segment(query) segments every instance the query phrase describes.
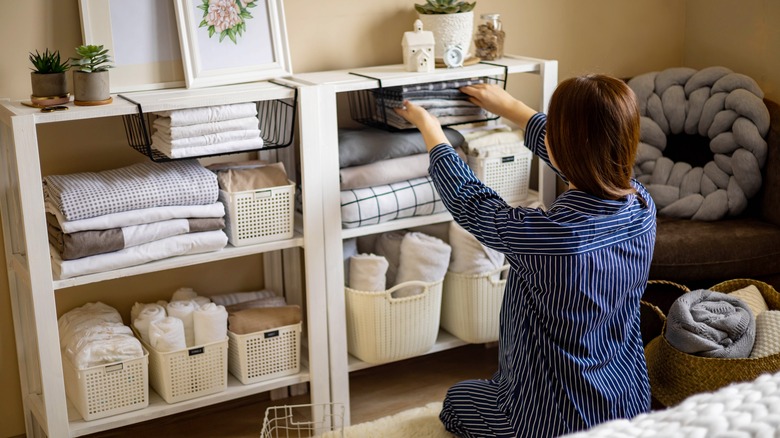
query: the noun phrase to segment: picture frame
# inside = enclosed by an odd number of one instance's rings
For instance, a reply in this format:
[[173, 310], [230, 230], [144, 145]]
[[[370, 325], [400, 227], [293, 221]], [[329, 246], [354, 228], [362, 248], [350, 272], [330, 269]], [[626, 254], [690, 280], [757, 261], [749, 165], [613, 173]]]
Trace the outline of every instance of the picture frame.
[[148, 0], [79, 0], [79, 7], [83, 44], [102, 45], [109, 51], [114, 68], [110, 68], [110, 92], [115, 93], [185, 87], [185, 80], [174, 6], [171, 1]]
[[194, 88], [260, 81], [292, 75], [285, 19], [282, 0], [224, 0], [217, 2], [206, 0], [175, 0], [175, 9], [187, 88]]

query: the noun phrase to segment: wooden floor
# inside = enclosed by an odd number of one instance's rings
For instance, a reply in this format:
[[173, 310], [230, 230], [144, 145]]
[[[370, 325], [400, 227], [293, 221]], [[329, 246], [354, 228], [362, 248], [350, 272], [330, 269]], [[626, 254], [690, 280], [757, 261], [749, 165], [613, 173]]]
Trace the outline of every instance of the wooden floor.
[[[441, 401], [450, 385], [463, 380], [477, 378], [490, 378], [497, 368], [497, 348], [480, 345], [468, 345], [459, 348], [353, 372], [350, 376], [351, 409], [352, 425], [372, 420], [437, 401]], [[213, 406], [92, 435], [89, 437], [186, 437], [190, 438], [211, 437], [259, 437], [266, 408], [270, 406], [304, 404], [309, 403], [308, 395], [296, 396], [270, 402], [267, 392]]]

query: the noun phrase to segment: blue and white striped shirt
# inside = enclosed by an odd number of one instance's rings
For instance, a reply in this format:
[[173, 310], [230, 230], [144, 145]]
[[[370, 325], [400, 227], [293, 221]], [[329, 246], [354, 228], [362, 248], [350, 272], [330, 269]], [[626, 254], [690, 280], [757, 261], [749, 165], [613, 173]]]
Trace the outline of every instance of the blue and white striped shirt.
[[[499, 368], [493, 379], [498, 386], [499, 409], [507, 415], [518, 436], [541, 437], [558, 435], [587, 428], [610, 419], [630, 417], [649, 410], [650, 391], [640, 330], [639, 301], [645, 288], [655, 241], [656, 209], [652, 199], [640, 183], [631, 181], [637, 193], [622, 200], [605, 200], [575, 189], [562, 193], [547, 210], [511, 207], [492, 190], [480, 182], [452, 148], [445, 144], [431, 149], [429, 171], [444, 203], [456, 221], [486, 246], [504, 252], [511, 267], [500, 314]], [[551, 167], [544, 142], [546, 131], [546, 116], [538, 112], [528, 123], [525, 134], [526, 145]]]

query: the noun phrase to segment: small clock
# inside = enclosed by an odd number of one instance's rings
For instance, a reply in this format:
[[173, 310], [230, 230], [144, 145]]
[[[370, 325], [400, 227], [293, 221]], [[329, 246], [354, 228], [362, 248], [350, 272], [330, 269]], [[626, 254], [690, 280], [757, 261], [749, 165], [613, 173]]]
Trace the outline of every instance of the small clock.
[[465, 54], [463, 48], [459, 45], [451, 45], [446, 48], [443, 55], [443, 61], [445, 65], [449, 68], [453, 68], [462, 67], [465, 59]]

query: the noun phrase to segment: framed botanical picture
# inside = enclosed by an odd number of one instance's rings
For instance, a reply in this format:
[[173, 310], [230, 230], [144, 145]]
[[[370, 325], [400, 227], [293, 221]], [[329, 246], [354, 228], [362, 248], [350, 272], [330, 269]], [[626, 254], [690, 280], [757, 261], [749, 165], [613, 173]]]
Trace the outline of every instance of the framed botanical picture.
[[282, 0], [175, 0], [175, 9], [181, 46], [186, 85], [190, 88], [257, 81], [286, 76], [292, 74]]
[[114, 66], [110, 71], [110, 91], [114, 93], [177, 87], [184, 87], [185, 80], [180, 45], [173, 2], [156, 0], [79, 0], [82, 34], [84, 44], [102, 45], [108, 49]]

